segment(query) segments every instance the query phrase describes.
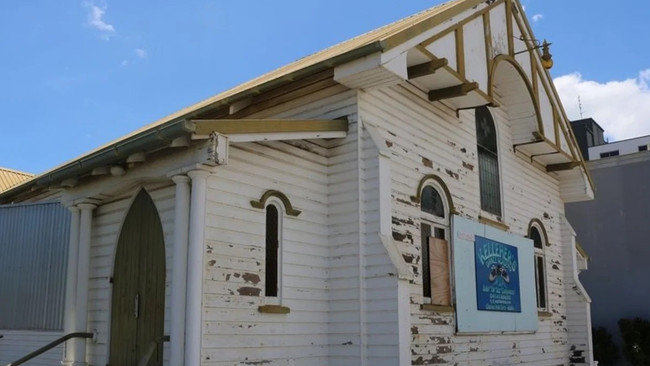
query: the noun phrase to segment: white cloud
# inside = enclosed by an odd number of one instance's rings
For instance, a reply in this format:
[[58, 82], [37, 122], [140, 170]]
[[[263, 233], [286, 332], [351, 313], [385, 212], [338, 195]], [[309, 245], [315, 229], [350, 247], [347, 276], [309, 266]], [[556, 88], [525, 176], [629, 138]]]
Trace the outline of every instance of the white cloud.
[[592, 117], [605, 131], [605, 135], [613, 141], [646, 135], [650, 135], [650, 68], [640, 72], [637, 78], [632, 78], [620, 81], [616, 80], [603, 83], [584, 79], [580, 73], [574, 73], [558, 77], [554, 79], [555, 84], [568, 116], [572, 120], [581, 119], [578, 96], [582, 104], [583, 118]]
[[106, 22], [103, 18], [106, 11], [106, 5], [99, 5], [92, 3], [85, 3], [85, 7], [88, 9], [87, 20], [87, 25], [94, 28], [102, 33], [103, 38], [108, 39], [110, 34], [115, 33], [115, 29], [113, 25]]
[[148, 57], [148, 54], [146, 50], [139, 48], [135, 49], [135, 51], [136, 54], [139, 58], [144, 59]]
[[543, 19], [543, 14], [536, 14], [532, 16], [532, 20], [535, 22], [537, 22]]

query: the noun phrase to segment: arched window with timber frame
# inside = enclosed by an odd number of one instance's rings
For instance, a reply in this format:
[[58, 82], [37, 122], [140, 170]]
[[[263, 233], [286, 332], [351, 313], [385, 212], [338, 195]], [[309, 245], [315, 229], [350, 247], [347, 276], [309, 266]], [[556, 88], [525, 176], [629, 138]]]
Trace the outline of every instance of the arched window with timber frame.
[[447, 197], [448, 191], [440, 179], [436, 177], [429, 179], [425, 178], [420, 185], [420, 189], [418, 193], [421, 211], [421, 239], [423, 292], [424, 302], [434, 305], [451, 306], [450, 264], [449, 241], [450, 204]]
[[485, 211], [498, 216], [502, 216], [501, 203], [501, 193], [499, 173], [498, 152], [498, 141], [496, 128], [493, 117], [487, 107], [483, 106], [475, 109], [475, 115], [479, 174], [481, 209]]
[[282, 216], [279, 214], [283, 211], [273, 199], [268, 201], [265, 209], [266, 213], [265, 255], [265, 296], [270, 297], [279, 297], [281, 277], [281, 253], [280, 248], [281, 238]]
[[534, 251], [535, 280], [537, 305], [538, 311], [547, 311], [548, 309], [547, 286], [545, 264], [545, 248], [548, 244], [548, 239], [544, 227], [540, 221], [534, 218], [529, 224], [528, 233], [528, 238], [533, 241]]
[[263, 209], [265, 213], [265, 269], [264, 296], [281, 299], [282, 294], [282, 270], [283, 264], [282, 260], [283, 222], [285, 215], [296, 217], [302, 212], [293, 207], [285, 194], [275, 190], [270, 190], [265, 192], [259, 200], [254, 200], [250, 201], [252, 207], [259, 209]]

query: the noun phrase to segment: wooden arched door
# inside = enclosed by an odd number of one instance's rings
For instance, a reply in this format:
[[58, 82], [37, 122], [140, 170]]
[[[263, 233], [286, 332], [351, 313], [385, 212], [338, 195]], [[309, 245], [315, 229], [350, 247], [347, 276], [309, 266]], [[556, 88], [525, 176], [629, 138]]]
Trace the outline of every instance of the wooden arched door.
[[165, 277], [165, 252], [163, 232], [158, 212], [151, 197], [142, 189], [133, 202], [122, 227], [117, 246], [112, 283], [112, 298], [109, 364], [113, 366], [133, 366], [140, 365], [141, 360], [150, 353], [150, 361], [145, 365], [152, 366], [162, 365], [162, 344], [164, 321]]

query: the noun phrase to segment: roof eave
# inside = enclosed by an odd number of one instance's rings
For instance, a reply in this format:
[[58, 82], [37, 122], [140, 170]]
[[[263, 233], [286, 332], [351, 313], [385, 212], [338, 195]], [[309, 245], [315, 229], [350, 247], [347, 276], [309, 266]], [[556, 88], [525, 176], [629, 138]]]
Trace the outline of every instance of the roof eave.
[[384, 41], [378, 40], [356, 48], [346, 52], [255, 86], [235, 94], [212, 102], [206, 105], [196, 104], [180, 116], [175, 116], [152, 127], [134, 135], [119, 139], [100, 149], [84, 155], [76, 159], [19, 184], [5, 191], [0, 193], [0, 203], [12, 202], [12, 198], [40, 186], [47, 186], [61, 180], [86, 173], [97, 167], [105, 166], [123, 159], [133, 153], [165, 147], [172, 139], [194, 133], [194, 124], [188, 120], [208, 110], [233, 103], [238, 100], [262, 93], [311, 75], [385, 50]]

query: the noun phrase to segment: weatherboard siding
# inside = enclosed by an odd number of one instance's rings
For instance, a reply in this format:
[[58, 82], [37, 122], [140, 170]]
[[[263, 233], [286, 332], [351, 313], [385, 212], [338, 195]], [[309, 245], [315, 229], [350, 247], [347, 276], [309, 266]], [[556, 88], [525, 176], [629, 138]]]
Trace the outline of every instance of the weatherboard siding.
[[[204, 265], [202, 363], [207, 365], [223, 361], [239, 361], [285, 363], [292, 359], [313, 358], [316, 366], [327, 359], [327, 289], [328, 257], [326, 220], [327, 216], [326, 158], [315, 155], [309, 160], [300, 158], [302, 150], [281, 142], [231, 144], [229, 165], [220, 167], [208, 184]], [[251, 207], [250, 201], [259, 199], [266, 190], [277, 190], [283, 192], [295, 208], [302, 211], [298, 217], [283, 215], [282, 224], [280, 298], [264, 296], [265, 236], [265, 210]], [[260, 313], [257, 307], [268, 304], [280, 304], [291, 309], [290, 314], [274, 314]]]
[[591, 306], [587, 294], [583, 293], [581, 287], [576, 285], [574, 275], [579, 272], [578, 266], [578, 262], [582, 257], [577, 251], [575, 241], [575, 237], [573, 229], [567, 222], [562, 222], [562, 233], [564, 240], [571, 244], [564, 247], [564, 253], [568, 264], [564, 269], [566, 287], [567, 315], [566, 323], [569, 330], [568, 336], [569, 338], [569, 351], [572, 358], [572, 363], [577, 365], [584, 364], [590, 365], [593, 361], [593, 351], [591, 347], [592, 342], [591, 335]]
[[[217, 168], [208, 180], [204, 264], [202, 344], [201, 359], [202, 365], [229, 365], [243, 363], [273, 365], [320, 365], [356, 363], [359, 349], [359, 283], [353, 279], [358, 277], [358, 203], [356, 138], [354, 116], [356, 111], [355, 94], [338, 85], [256, 113], [249, 118], [335, 118], [346, 116], [351, 119], [349, 135], [345, 139], [305, 141], [238, 143], [231, 144], [228, 164]], [[296, 217], [283, 214], [282, 224], [280, 296], [276, 298], [264, 296], [265, 236], [265, 210], [251, 207], [250, 200], [258, 200], [267, 190], [277, 190], [286, 195], [294, 208], [302, 212]], [[258, 306], [269, 304], [287, 306], [290, 314], [259, 313]], [[329, 357], [337, 353], [336, 361]]]
[[442, 103], [429, 103], [424, 94], [407, 86], [395, 86], [360, 93], [359, 108], [362, 121], [377, 126], [391, 153], [393, 233], [402, 254], [416, 278], [410, 287], [413, 364], [444, 363], [490, 364], [528, 362], [542, 365], [566, 363], [569, 348], [567, 331], [562, 245], [560, 230], [560, 216], [563, 212], [563, 204], [560, 199], [558, 182], [551, 176], [513, 153], [507, 110], [491, 108], [498, 131], [504, 222], [514, 234], [525, 235], [531, 218], [542, 220], [548, 234], [550, 245], [545, 248], [550, 318], [539, 318], [539, 330], [533, 334], [469, 336], [455, 336], [455, 314], [419, 310], [423, 303], [420, 252], [419, 204], [411, 202], [421, 178], [428, 174], [437, 174], [450, 189], [455, 208], [460, 215], [478, 220], [478, 215], [491, 216], [480, 211], [480, 203], [474, 115], [472, 111], [461, 111], [457, 119], [455, 111]]

